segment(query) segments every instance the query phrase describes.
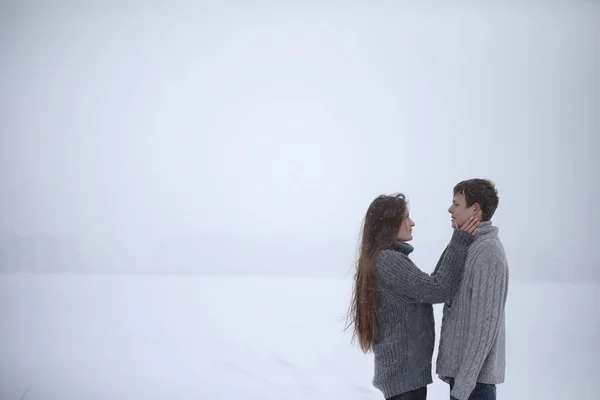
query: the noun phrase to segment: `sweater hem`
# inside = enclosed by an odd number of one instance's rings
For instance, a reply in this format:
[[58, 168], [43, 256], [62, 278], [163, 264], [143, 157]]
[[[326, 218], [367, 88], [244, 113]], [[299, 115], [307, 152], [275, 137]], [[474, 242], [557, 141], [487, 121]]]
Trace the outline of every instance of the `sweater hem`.
[[472, 391], [468, 392], [465, 390], [460, 390], [455, 387], [450, 393], [451, 397], [452, 397], [458, 400], [468, 400]]
[[433, 383], [431, 369], [427, 370], [424, 370], [417, 375], [409, 378], [401, 377], [391, 382], [381, 383], [374, 383], [375, 387], [380, 390], [385, 398], [391, 397], [414, 390], [415, 390]]
[[[496, 385], [504, 383], [505, 379], [505, 374], [484, 374], [479, 374], [476, 380], [477, 383], [492, 384]], [[453, 369], [436, 368], [436, 374], [440, 377], [456, 378], [458, 371]]]

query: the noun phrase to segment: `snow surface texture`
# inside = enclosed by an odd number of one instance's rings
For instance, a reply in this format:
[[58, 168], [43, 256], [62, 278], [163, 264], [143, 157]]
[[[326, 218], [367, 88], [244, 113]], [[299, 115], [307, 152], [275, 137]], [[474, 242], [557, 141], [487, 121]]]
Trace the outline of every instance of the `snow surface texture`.
[[[26, 398], [31, 400], [158, 399], [378, 399], [383, 397], [371, 386], [372, 359], [349, 344], [350, 332], [343, 332], [344, 318], [351, 287], [350, 280], [234, 276], [106, 276], [3, 274], [0, 280], [0, 400], [18, 399], [29, 388]], [[498, 388], [499, 399], [589, 399], [600, 390], [597, 340], [600, 335], [596, 305], [597, 284], [531, 284], [511, 283], [507, 310], [507, 382]], [[429, 387], [430, 399], [448, 399], [447, 386], [436, 379]], [[436, 327], [438, 334], [442, 308], [436, 305]]]

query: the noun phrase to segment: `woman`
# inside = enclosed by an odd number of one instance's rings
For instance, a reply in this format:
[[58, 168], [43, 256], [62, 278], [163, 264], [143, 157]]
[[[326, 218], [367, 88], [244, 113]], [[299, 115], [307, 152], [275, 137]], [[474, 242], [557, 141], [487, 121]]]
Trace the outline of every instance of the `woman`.
[[451, 240], [438, 262], [434, 274], [430, 275], [420, 270], [408, 257], [414, 248], [406, 242], [412, 240], [412, 229], [415, 224], [409, 216], [407, 202], [403, 194], [378, 196], [371, 204], [365, 216], [360, 249], [356, 270], [350, 316], [354, 331], [353, 339], [358, 338], [361, 350], [374, 353], [374, 374], [373, 383], [388, 400], [426, 400], [427, 385], [432, 383], [431, 361], [434, 348], [434, 320], [432, 303], [441, 303], [447, 300], [460, 284], [469, 245], [477, 231], [478, 221], [472, 218], [460, 228], [456, 226]]

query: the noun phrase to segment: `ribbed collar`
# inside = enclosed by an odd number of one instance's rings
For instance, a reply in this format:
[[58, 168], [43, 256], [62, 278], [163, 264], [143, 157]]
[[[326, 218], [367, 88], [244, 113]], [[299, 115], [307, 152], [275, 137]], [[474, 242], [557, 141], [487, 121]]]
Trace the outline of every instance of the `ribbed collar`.
[[479, 223], [477, 230], [477, 234], [475, 236], [475, 241], [477, 241], [486, 238], [494, 237], [498, 237], [499, 228], [493, 225], [491, 221], [484, 221]]
[[392, 242], [391, 249], [398, 251], [406, 255], [408, 255], [413, 252], [414, 248], [413, 246], [406, 242], [396, 241]]

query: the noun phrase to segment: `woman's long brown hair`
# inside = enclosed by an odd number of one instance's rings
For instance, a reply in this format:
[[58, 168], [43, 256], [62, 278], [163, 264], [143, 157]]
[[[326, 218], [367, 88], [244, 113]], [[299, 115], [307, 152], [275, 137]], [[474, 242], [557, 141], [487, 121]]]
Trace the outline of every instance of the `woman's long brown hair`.
[[405, 196], [401, 193], [393, 195], [381, 195], [374, 199], [370, 205], [364, 218], [354, 280], [353, 293], [348, 316], [353, 327], [353, 335], [352, 340], [358, 339], [361, 350], [366, 353], [372, 350], [373, 343], [377, 321], [378, 308], [379, 306], [376, 287], [377, 272], [376, 267], [378, 257], [380, 252], [392, 245], [397, 236], [407, 208]]

